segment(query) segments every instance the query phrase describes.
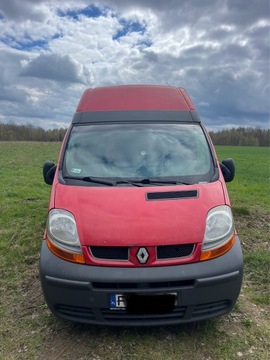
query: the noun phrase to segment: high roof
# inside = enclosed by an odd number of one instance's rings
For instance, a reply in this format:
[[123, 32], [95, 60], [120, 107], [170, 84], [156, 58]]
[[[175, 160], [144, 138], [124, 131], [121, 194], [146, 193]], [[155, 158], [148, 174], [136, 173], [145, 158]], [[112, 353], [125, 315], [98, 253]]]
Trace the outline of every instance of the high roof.
[[184, 89], [168, 86], [146, 85], [121, 85], [119, 86], [100, 87], [86, 90], [83, 95], [77, 107], [77, 112], [104, 111], [156, 110], [183, 111], [194, 111], [195, 108], [190, 98]]

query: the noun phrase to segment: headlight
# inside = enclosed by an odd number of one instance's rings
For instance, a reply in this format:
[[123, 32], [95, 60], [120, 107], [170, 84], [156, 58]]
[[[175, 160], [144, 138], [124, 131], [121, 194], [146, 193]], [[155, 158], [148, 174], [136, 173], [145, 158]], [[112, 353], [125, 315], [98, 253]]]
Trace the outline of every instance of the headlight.
[[49, 212], [47, 223], [47, 233], [48, 239], [47, 244], [51, 251], [57, 256], [69, 261], [84, 263], [84, 258], [77, 230], [76, 222], [74, 216], [69, 212], [65, 210], [58, 209], [54, 209]]
[[206, 223], [206, 227], [203, 241], [202, 246], [202, 251], [201, 260], [205, 260], [219, 256], [223, 254], [229, 250], [232, 246], [234, 242], [234, 224], [233, 217], [230, 206], [223, 205], [214, 208], [210, 210], [207, 216]]

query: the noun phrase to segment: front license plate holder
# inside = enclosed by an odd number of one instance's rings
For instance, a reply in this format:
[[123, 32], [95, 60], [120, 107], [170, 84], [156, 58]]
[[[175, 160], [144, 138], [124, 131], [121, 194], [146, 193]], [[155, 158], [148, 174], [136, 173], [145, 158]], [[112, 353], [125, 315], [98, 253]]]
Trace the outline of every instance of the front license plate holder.
[[114, 294], [110, 295], [110, 310], [126, 310], [127, 313], [132, 314], [164, 314], [172, 312], [177, 302], [177, 293], [163, 293], [161, 294]]

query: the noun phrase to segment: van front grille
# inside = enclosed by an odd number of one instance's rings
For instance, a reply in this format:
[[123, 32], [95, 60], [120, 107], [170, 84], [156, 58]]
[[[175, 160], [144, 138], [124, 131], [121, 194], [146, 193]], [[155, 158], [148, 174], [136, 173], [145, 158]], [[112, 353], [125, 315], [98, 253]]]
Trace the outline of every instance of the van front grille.
[[167, 313], [145, 313], [131, 314], [126, 311], [126, 309], [120, 310], [113, 310], [109, 308], [94, 308], [71, 305], [57, 304], [54, 306], [54, 310], [59, 316], [68, 320], [81, 322], [102, 324], [103, 323], [119, 325], [153, 325], [159, 323], [179, 323], [189, 321], [197, 321], [223, 315], [230, 311], [233, 303], [228, 299], [222, 300], [210, 303], [199, 303], [195, 305], [176, 305], [172, 311]]
[[91, 245], [90, 250], [94, 258], [105, 260], [110, 260], [127, 261], [129, 257], [129, 248], [127, 247], [118, 247], [98, 246], [92, 246]]
[[[124, 247], [96, 246], [90, 246], [89, 249], [91, 254], [95, 259], [102, 260], [126, 261], [130, 260], [129, 255], [129, 247]], [[156, 254], [157, 260], [176, 259], [180, 259], [186, 257], [191, 256], [195, 248], [195, 244], [181, 244], [179, 245], [164, 245], [156, 247]]]
[[194, 244], [186, 244], [182, 245], [176, 245], [158, 246], [157, 249], [157, 259], [175, 259], [190, 256], [193, 252], [194, 248]]

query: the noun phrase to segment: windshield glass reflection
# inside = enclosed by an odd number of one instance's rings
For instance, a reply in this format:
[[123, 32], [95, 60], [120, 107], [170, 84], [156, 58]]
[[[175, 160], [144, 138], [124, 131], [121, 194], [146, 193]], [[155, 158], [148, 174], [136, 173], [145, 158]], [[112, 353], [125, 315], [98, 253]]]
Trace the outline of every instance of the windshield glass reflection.
[[89, 176], [107, 178], [160, 178], [169, 177], [186, 178], [195, 177], [202, 181], [209, 181], [212, 173], [212, 160], [207, 142], [204, 133], [199, 125], [174, 124], [124, 124], [119, 125], [91, 125], [77, 126], [72, 129], [65, 154], [64, 170], [67, 175], [75, 177]]

